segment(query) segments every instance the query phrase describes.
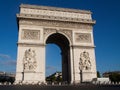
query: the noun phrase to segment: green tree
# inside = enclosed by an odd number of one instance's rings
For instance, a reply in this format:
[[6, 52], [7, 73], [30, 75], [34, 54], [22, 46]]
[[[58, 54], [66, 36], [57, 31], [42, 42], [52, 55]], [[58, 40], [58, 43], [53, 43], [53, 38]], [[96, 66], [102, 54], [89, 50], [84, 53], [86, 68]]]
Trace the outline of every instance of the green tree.
[[100, 77], [100, 73], [101, 72], [97, 71], [97, 77], [100, 78], [101, 76]]
[[109, 76], [109, 77], [112, 83], [113, 81], [115, 83], [116, 82], [120, 82], [120, 74], [116, 73], [111, 73]]
[[49, 77], [49, 80], [53, 82], [56, 81], [56, 77], [53, 75]]
[[57, 82], [62, 82], [62, 79], [59, 75], [57, 78]]

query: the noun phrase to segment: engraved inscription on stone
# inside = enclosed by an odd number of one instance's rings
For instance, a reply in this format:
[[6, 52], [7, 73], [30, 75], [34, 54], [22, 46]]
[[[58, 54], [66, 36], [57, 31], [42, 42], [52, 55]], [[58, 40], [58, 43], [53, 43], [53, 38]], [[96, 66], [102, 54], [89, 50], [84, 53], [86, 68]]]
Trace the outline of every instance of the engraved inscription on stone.
[[75, 36], [75, 41], [77, 42], [86, 43], [90, 43], [91, 41], [91, 34], [89, 33], [76, 33]]
[[22, 39], [29, 40], [39, 40], [40, 38], [40, 31], [38, 30], [28, 30], [24, 29], [22, 34], [22, 36], [23, 34]]

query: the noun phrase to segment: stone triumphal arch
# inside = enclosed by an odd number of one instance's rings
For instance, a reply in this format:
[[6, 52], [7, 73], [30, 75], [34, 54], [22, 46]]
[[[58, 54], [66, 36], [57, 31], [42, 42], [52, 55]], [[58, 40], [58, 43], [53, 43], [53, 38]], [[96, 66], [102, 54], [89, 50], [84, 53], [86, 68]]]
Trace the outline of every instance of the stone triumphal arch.
[[96, 21], [92, 20], [91, 13], [92, 12], [84, 10], [68, 9], [62, 8], [50, 7], [31, 5], [27, 5], [23, 4], [21, 5], [20, 6], [20, 12], [17, 16], [18, 27], [19, 31], [18, 44], [17, 67], [16, 72], [16, 83], [45, 83], [45, 48], [46, 44], [51, 43], [57, 44], [60, 48], [62, 52], [61, 54], [62, 56], [62, 67], [63, 81], [67, 81], [70, 83], [75, 83], [86, 82], [90, 81], [94, 78], [96, 78], [96, 67], [94, 46], [93, 31], [93, 26], [95, 22]]

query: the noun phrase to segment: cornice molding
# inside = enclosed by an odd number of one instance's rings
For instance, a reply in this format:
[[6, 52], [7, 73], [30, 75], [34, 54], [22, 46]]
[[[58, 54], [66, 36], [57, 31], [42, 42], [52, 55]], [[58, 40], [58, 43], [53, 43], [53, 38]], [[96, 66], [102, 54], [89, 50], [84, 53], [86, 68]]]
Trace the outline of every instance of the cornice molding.
[[71, 45], [71, 47], [76, 48], [95, 48], [95, 46], [93, 45], [88, 45], [90, 46], [86, 45]]
[[58, 7], [44, 6], [33, 5], [27, 4], [21, 4], [20, 7], [23, 8], [36, 9], [46, 10], [57, 11], [69, 12], [80, 13], [87, 14], [91, 14], [92, 12], [88, 10], [82, 10], [76, 9], [62, 8]]
[[37, 43], [31, 43], [25, 42], [27, 43], [23, 42], [25, 43], [21, 42], [18, 42], [17, 45], [20, 46], [36, 46], [34, 47], [39, 46], [45, 46], [45, 44]]
[[41, 20], [48, 20], [57, 21], [70, 22], [81, 23], [88, 24], [92, 24], [93, 25], [97, 22], [95, 20], [87, 19], [73, 18], [61, 17], [49, 16], [45, 15], [47, 16], [43, 15], [39, 15], [27, 14], [17, 14], [17, 18], [20, 19], [24, 18], [29, 19], [36, 19], [34, 20], [38, 19], [37, 20], [43, 19]]

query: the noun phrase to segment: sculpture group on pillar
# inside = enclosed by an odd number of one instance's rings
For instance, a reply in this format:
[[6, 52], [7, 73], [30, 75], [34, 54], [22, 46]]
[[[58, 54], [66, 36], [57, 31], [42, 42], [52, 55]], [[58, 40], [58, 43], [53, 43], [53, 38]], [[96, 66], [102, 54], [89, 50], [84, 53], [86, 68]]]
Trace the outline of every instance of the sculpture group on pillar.
[[35, 59], [36, 54], [34, 50], [29, 49], [25, 51], [23, 61], [23, 67], [24, 71], [35, 71], [36, 67], [37, 67], [37, 63], [36, 58]]
[[80, 56], [79, 69], [82, 70], [90, 70], [91, 68], [91, 63], [89, 55], [89, 53], [85, 51], [81, 53]]

